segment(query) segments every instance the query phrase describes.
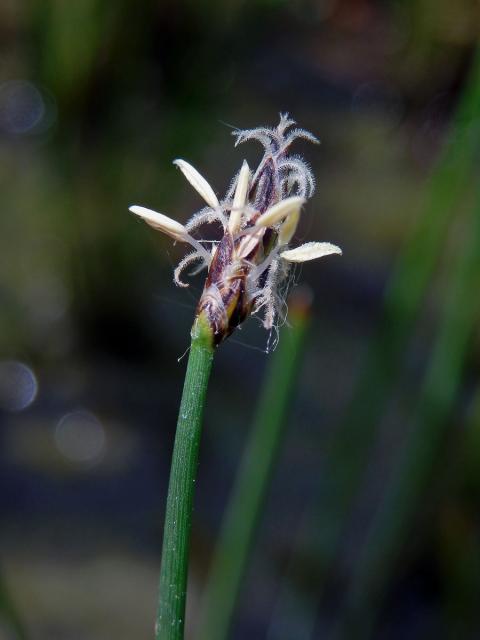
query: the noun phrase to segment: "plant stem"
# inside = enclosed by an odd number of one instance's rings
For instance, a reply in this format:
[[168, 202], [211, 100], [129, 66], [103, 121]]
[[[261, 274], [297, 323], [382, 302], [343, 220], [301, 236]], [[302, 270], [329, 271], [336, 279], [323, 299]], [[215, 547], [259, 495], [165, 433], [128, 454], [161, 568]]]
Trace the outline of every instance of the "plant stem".
[[179, 414], [171, 467], [166, 509], [160, 577], [160, 587], [158, 609], [155, 633], [157, 640], [182, 640], [184, 636], [184, 627], [192, 508], [204, 404], [213, 358], [214, 349], [211, 329], [201, 315], [195, 322], [192, 331], [192, 339]]
[[197, 640], [224, 640], [227, 635], [244, 574], [255, 531], [267, 493], [270, 477], [276, 461], [295, 387], [297, 381], [305, 335], [309, 322], [309, 301], [300, 292], [290, 303], [289, 319], [292, 326], [283, 331], [279, 345], [269, 361], [249, 440], [244, 451], [233, 489], [224, 518], [218, 542], [213, 557], [202, 608], [202, 621]]

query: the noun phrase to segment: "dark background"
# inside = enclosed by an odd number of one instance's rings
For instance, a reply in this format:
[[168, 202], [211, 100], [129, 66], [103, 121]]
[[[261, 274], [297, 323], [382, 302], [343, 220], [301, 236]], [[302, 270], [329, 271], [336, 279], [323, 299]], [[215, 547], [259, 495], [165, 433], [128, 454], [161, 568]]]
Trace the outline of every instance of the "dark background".
[[[401, 358], [390, 362], [398, 375], [371, 430], [342, 436], [349, 399], [364, 376], [368, 345], [382, 316], [382, 299], [394, 265], [423, 214], [443, 147], [456, 136], [452, 116], [468, 85], [480, 24], [480, 5], [475, 0], [292, 0], [118, 1], [3, 0], [0, 5], [0, 478], [0, 540], [5, 616], [0, 638], [16, 637], [7, 629], [11, 602], [34, 640], [140, 640], [152, 637], [168, 471], [185, 361], [176, 361], [186, 351], [201, 276], [186, 291], [175, 288], [171, 273], [184, 251], [128, 214], [129, 204], [143, 204], [185, 222], [202, 203], [170, 161], [179, 156], [193, 163], [222, 195], [245, 156], [253, 167], [262, 151], [254, 142], [234, 149], [231, 127], [276, 126], [280, 110], [322, 139], [322, 145], [297, 144], [317, 178], [317, 189], [304, 214], [298, 239], [326, 240], [342, 246], [344, 256], [306, 264], [298, 278], [315, 290], [313, 317], [296, 399], [231, 634], [233, 639], [304, 640], [329, 637], [347, 612], [355, 569], [385, 485], [411, 432], [424, 424], [416, 415], [421, 384], [431, 363], [456, 260], [471, 234], [468, 212], [478, 204], [478, 141], [466, 135], [474, 150], [462, 169], [463, 186], [452, 200], [452, 223], [439, 240], [431, 276]], [[379, 598], [360, 605], [375, 613], [370, 638], [479, 638], [480, 556], [479, 526], [480, 424], [475, 410], [480, 352], [476, 318], [460, 358], [458, 384], [429, 459], [418, 458], [424, 483], [413, 494], [412, 516], [399, 534], [399, 551]], [[207, 405], [194, 518], [188, 638], [194, 638], [200, 596], [213, 544], [251, 419], [266, 360], [266, 333], [253, 318], [217, 352]], [[318, 544], [324, 491], [347, 473], [351, 459], [361, 469], [333, 559], [325, 570]], [[339, 442], [334, 466], [328, 456], [332, 440]], [[437, 234], [434, 224], [426, 229], [426, 242]], [[320, 589], [316, 579], [325, 572], [327, 588]], [[448, 182], [436, 205], [449, 198]], [[479, 104], [471, 122], [478, 124]]]

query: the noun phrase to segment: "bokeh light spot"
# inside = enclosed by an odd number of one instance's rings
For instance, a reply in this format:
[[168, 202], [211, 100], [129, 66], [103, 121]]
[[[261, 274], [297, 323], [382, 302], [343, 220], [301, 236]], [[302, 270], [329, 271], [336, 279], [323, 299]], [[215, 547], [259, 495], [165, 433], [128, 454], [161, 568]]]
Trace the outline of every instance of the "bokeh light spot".
[[45, 104], [41, 93], [34, 85], [28, 82], [19, 80], [15, 81], [9, 81], [0, 85], [0, 127], [8, 133], [19, 135], [28, 133], [38, 125], [42, 120], [46, 112]]
[[34, 400], [37, 394], [38, 389], [38, 385], [36, 377], [31, 368], [21, 362], [15, 361], [4, 361], [0, 363], [0, 408], [13, 412], [20, 411], [28, 407]]
[[55, 430], [55, 442], [58, 449], [65, 457], [74, 462], [81, 463], [89, 463], [97, 461], [102, 455], [104, 451], [106, 443], [106, 436], [104, 428], [98, 418], [88, 411], [78, 410], [69, 413], [63, 416], [58, 423]]

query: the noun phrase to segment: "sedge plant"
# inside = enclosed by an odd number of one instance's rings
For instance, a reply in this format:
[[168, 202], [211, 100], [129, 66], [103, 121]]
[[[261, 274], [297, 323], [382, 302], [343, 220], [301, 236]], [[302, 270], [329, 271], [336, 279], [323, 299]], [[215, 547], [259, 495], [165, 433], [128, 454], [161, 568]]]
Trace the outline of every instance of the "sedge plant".
[[[299, 137], [317, 143], [316, 137], [303, 129], [296, 128], [288, 115], [282, 115], [276, 128], [261, 127], [253, 129], [235, 131], [236, 145], [252, 139], [261, 142], [264, 154], [256, 170], [252, 172], [245, 160], [223, 198], [219, 200], [214, 190], [195, 168], [183, 160], [175, 160], [176, 165], [207, 204], [184, 225], [165, 215], [140, 206], [131, 206], [130, 210], [154, 228], [166, 234], [176, 241], [190, 245], [192, 251], [185, 256], [174, 271], [174, 280], [179, 287], [189, 286], [182, 278], [183, 272], [195, 264], [195, 271], [207, 270], [205, 284], [196, 309], [191, 335], [191, 344], [173, 451], [166, 508], [160, 576], [160, 587], [156, 627], [156, 640], [182, 640], [184, 633], [189, 548], [193, 498], [203, 414], [208, 383], [215, 349], [250, 315], [261, 315], [263, 326], [272, 334], [285, 317], [285, 286], [290, 265], [341, 252], [337, 246], [326, 242], [308, 242], [295, 248], [289, 246], [297, 228], [303, 206], [315, 189], [311, 171], [303, 159], [290, 153], [291, 144]], [[218, 223], [221, 233], [220, 240], [196, 238], [198, 231], [204, 224]]]

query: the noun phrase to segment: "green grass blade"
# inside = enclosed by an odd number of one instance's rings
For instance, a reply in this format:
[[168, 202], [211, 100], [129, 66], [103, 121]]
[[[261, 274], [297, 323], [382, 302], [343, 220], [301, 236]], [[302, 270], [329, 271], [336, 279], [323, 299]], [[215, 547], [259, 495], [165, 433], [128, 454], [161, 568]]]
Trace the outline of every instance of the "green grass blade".
[[450, 478], [447, 496], [442, 496], [436, 534], [443, 595], [442, 600], [443, 626], [446, 638], [453, 640], [460, 638], [474, 638], [479, 622], [478, 602], [480, 602], [480, 540], [478, 535], [477, 516], [480, 497], [480, 471], [479, 464], [480, 442], [480, 383], [478, 383], [464, 423], [464, 431], [460, 449], [457, 453], [457, 459], [449, 471]]
[[448, 298], [429, 366], [422, 389], [411, 434], [407, 442], [402, 459], [386, 492], [374, 521], [349, 593], [345, 619], [340, 634], [341, 638], [350, 638], [355, 629], [355, 638], [368, 637], [373, 618], [381, 600], [382, 594], [388, 584], [400, 548], [409, 530], [432, 470], [459, 389], [463, 367], [469, 341], [480, 311], [480, 299], [478, 295], [478, 287], [480, 268], [480, 192], [477, 204], [473, 210], [471, 223], [463, 248], [459, 253], [451, 278]]
[[[316, 552], [318, 571], [316, 579], [316, 601], [320, 597], [328, 569], [336, 552], [342, 530], [366, 464], [368, 454], [402, 364], [404, 351], [417, 318], [425, 292], [443, 247], [446, 233], [455, 213], [455, 207], [471, 177], [476, 153], [480, 147], [480, 49], [476, 50], [472, 63], [470, 73], [459, 101], [451, 127], [442, 151], [426, 187], [426, 195], [417, 220], [406, 239], [403, 249], [398, 257], [385, 293], [384, 305], [379, 325], [370, 345], [364, 366], [342, 422], [333, 436], [321, 482], [321, 495], [304, 525], [305, 535]], [[282, 598], [276, 609], [280, 619], [285, 611], [290, 611], [296, 599], [290, 588], [284, 588]], [[309, 631], [304, 629], [304, 638], [313, 634], [314, 616], [312, 611]], [[279, 618], [271, 623], [276, 629], [285, 626]], [[293, 564], [286, 580], [290, 581], [296, 569]]]
[[26, 640], [27, 636], [24, 624], [7, 588], [7, 586], [2, 576], [0, 574], [0, 618], [3, 622], [3, 624], [12, 634], [12, 640]]
[[202, 608], [202, 621], [197, 640], [226, 640], [233, 613], [242, 582], [256, 528], [265, 500], [273, 467], [276, 462], [297, 380], [308, 323], [308, 303], [298, 294], [290, 303], [289, 320], [291, 326], [283, 330], [279, 344], [268, 363], [263, 386], [248, 442], [244, 452], [224, 518], [218, 542], [214, 554]]
[[[321, 536], [317, 540], [322, 557], [328, 558], [332, 556], [344, 518], [354, 495], [379, 421], [387, 403], [402, 361], [404, 349], [416, 320], [423, 296], [443, 247], [444, 238], [455, 211], [455, 207], [471, 175], [475, 154], [480, 146], [480, 52], [477, 52], [471, 71], [470, 78], [458, 107], [451, 133], [428, 185], [425, 204], [397, 262], [387, 288], [381, 322], [368, 354], [366, 363], [343, 422], [334, 437], [327, 470], [324, 475], [326, 485], [318, 515], [323, 526], [314, 528]], [[328, 478], [335, 484], [328, 486]]]

